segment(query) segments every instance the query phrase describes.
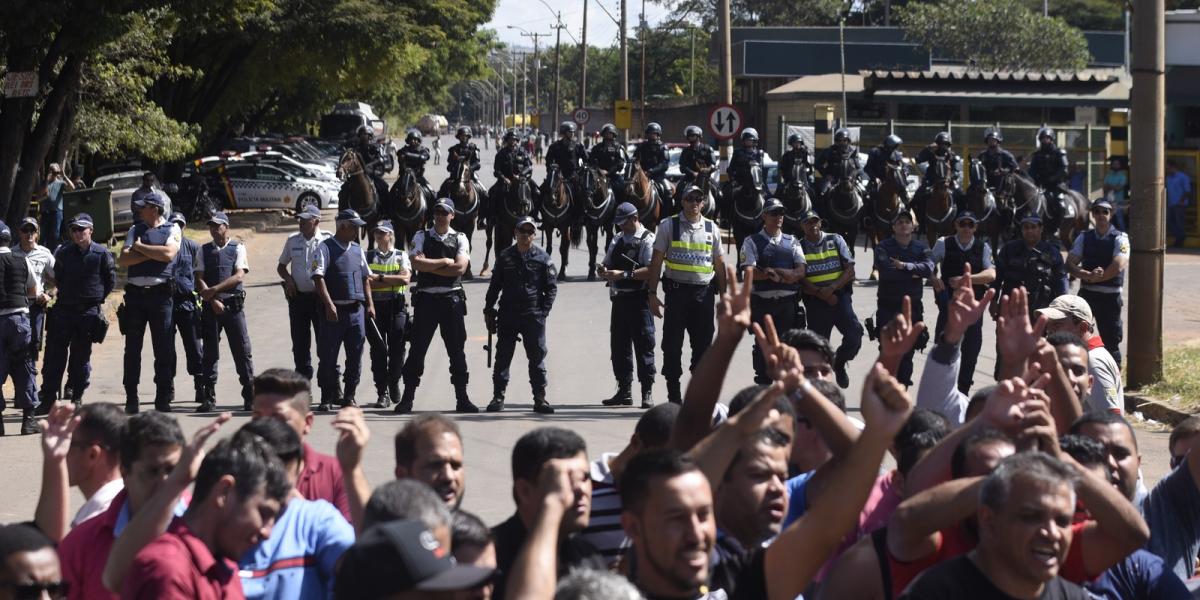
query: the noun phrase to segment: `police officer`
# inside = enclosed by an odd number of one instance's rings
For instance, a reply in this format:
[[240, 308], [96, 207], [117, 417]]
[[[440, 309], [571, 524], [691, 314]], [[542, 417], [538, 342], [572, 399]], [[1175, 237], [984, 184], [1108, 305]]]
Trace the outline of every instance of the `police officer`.
[[411, 277], [411, 266], [408, 256], [404, 251], [395, 248], [395, 233], [391, 220], [383, 220], [376, 225], [374, 230], [375, 248], [367, 251], [367, 261], [371, 274], [371, 292], [375, 314], [367, 328], [367, 339], [370, 346], [373, 379], [377, 394], [376, 408], [389, 408], [394, 400], [399, 400], [399, 382], [402, 372], [409, 321], [405, 297], [405, 293]]
[[759, 139], [758, 132], [754, 128], [746, 127], [740, 135], [741, 147], [735, 149], [727, 169], [731, 182], [743, 189], [755, 187], [751, 170], [752, 164], [758, 164], [761, 168], [763, 161], [763, 151], [758, 147]]
[[[805, 258], [801, 245], [795, 237], [782, 231], [785, 209], [781, 201], [771, 197], [764, 204], [762, 229], [746, 238], [742, 244], [740, 260], [742, 266], [751, 268], [754, 282], [751, 294], [751, 316], [755, 323], [763, 324], [764, 316], [771, 315], [778, 332], [804, 327], [803, 317], [798, 318], [800, 283], [805, 274]], [[767, 384], [771, 382], [763, 356], [756, 343], [752, 351], [752, 360], [756, 383]]]
[[679, 212], [686, 208], [683, 204], [684, 192], [696, 184], [699, 177], [710, 177], [716, 168], [717, 158], [713, 148], [702, 142], [702, 131], [698, 126], [690, 125], [685, 128], [684, 134], [688, 144], [681, 152], [679, 163], [682, 179], [676, 191], [675, 208], [672, 213]]
[[[31, 347], [31, 332], [29, 320], [30, 298], [36, 294], [38, 283], [28, 260], [13, 253], [10, 247], [13, 235], [8, 226], [0, 220], [0, 381], [5, 381], [11, 374], [15, 391], [14, 402], [22, 411], [21, 435], [41, 433], [41, 429], [36, 423], [35, 410], [38, 405], [34, 366], [36, 358], [31, 359], [29, 354], [37, 352]], [[3, 424], [0, 424], [0, 435], [4, 434]]]
[[[725, 290], [725, 270], [719, 227], [700, 213], [705, 194], [698, 188], [692, 185], [684, 192], [684, 210], [679, 214], [661, 221], [656, 234], [648, 284], [650, 307], [655, 316], [664, 318], [662, 343], [663, 361], [662, 371], [667, 383], [669, 402], [682, 403], [680, 386], [683, 336], [687, 332], [691, 347], [691, 371], [711, 344], [714, 333], [714, 297]], [[660, 279], [664, 282], [666, 311], [664, 316], [663, 303], [657, 295]]]
[[652, 122], [644, 129], [645, 139], [636, 146], [632, 157], [640, 166], [645, 174], [658, 188], [659, 197], [661, 202], [665, 202], [673, 196], [670, 186], [666, 179], [666, 173], [670, 166], [668, 149], [661, 139], [662, 127], [657, 123]]
[[476, 413], [479, 409], [470, 401], [467, 389], [469, 375], [464, 350], [466, 339], [465, 318], [466, 312], [466, 300], [462, 285], [462, 277], [469, 267], [469, 241], [465, 235], [452, 229], [450, 225], [454, 212], [453, 204], [449, 199], [443, 198], [433, 207], [434, 219], [433, 226], [415, 234], [408, 256], [416, 273], [416, 291], [412, 294], [414, 310], [410, 352], [403, 369], [405, 387], [403, 396], [393, 411], [399, 414], [411, 413], [416, 389], [424, 372], [424, 359], [435, 332], [440, 328], [450, 363], [451, 381], [455, 389], [457, 413]]
[[543, 185], [543, 194], [549, 194], [552, 175], [549, 171], [554, 170], [569, 181], [573, 187], [579, 170], [585, 162], [588, 156], [587, 150], [573, 138], [576, 130], [574, 122], [563, 122], [559, 128], [560, 138], [551, 144], [546, 152], [547, 172], [547, 177]]
[[92, 241], [93, 219], [88, 213], [77, 213], [68, 224], [70, 243], [62, 245], [56, 250], [52, 276], [57, 284], [57, 300], [47, 317], [47, 342], [43, 365], [43, 382], [41, 396], [48, 406], [59, 397], [64, 371], [68, 371], [65, 395], [79, 405], [90, 382], [90, 357], [93, 343], [103, 339], [107, 324], [101, 313], [101, 306], [116, 286], [116, 268], [114, 258], [105, 246]]
[[[478, 189], [480, 197], [484, 196], [484, 191], [477, 182], [476, 173], [482, 167], [477, 146], [471, 142], [472, 132], [470, 127], [462, 126], [457, 129], [456, 138], [460, 141], [447, 150], [447, 169], [451, 176], [455, 173], [461, 163], [466, 163], [465, 177], [469, 176], [472, 182]], [[438, 194], [439, 198], [449, 196], [451, 181], [449, 177], [443, 184]]]
[[617, 130], [613, 124], [606, 124], [601, 128], [602, 142], [593, 146], [589, 153], [588, 164], [600, 170], [602, 175], [606, 176], [614, 198], [619, 200], [623, 197], [625, 184], [624, 176], [627, 160], [624, 146], [616, 141]]
[[[500, 252], [486, 295], [484, 313], [487, 329], [498, 334], [493, 376], [493, 398], [487, 407], [487, 412], [498, 412], [503, 410], [510, 365], [514, 354], [517, 337], [521, 337], [529, 365], [529, 375], [534, 401], [534, 411], [540, 414], [553, 414], [554, 410], [546, 398], [546, 321], [557, 294], [556, 269], [549, 255], [532, 242], [537, 231], [532, 218], [525, 216], [517, 221], [514, 234], [516, 243]], [[499, 311], [495, 307], [499, 298]]]
[[998, 188], [1005, 173], [1018, 172], [1020, 168], [1014, 156], [1007, 150], [1002, 147], [1003, 139], [1001, 131], [989, 127], [984, 136], [986, 148], [978, 154], [977, 158], [984, 170], [987, 186], [992, 189]]
[[[39, 223], [35, 217], [24, 217], [19, 227], [19, 243], [11, 247], [13, 254], [26, 259], [37, 283], [35, 294], [30, 297], [29, 316], [31, 331], [31, 352], [26, 356], [33, 364], [35, 378], [37, 374], [36, 366], [37, 356], [43, 345], [43, 334], [47, 305], [52, 297], [50, 289], [54, 287], [53, 275], [54, 257], [49, 249], [39, 244]], [[50, 401], [43, 410], [48, 412]]]
[[119, 264], [127, 268], [122, 330], [126, 336], [123, 383], [125, 388], [127, 413], [133, 414], [139, 411], [137, 390], [141, 372], [142, 350], [145, 331], [149, 326], [153, 348], [154, 379], [156, 386], [155, 409], [169, 413], [174, 396], [174, 378], [176, 367], [173, 320], [174, 302], [173, 262], [180, 247], [181, 229], [165, 219], [163, 198], [156, 192], [145, 197], [138, 211], [142, 221], [130, 228], [118, 259]]
[[934, 184], [941, 181], [934, 168], [935, 160], [942, 160], [947, 161], [950, 171], [948, 185], [956, 208], [961, 209], [965, 206], [965, 195], [962, 190], [962, 159], [952, 150], [952, 141], [949, 133], [943, 131], [935, 135], [934, 142], [921, 150], [916, 158], [919, 168], [923, 169], [923, 176], [922, 187], [917, 191], [918, 200], [916, 204], [919, 219], [924, 220], [924, 200], [930, 193]]
[[[195, 283], [195, 274], [200, 263], [200, 244], [184, 236], [180, 242], [180, 248], [173, 267], [173, 274], [175, 286], [173, 302], [173, 326], [178, 333], [183, 345], [187, 372], [193, 377], [197, 403], [203, 405], [207, 396], [207, 380], [204, 376], [202, 364], [203, 354], [201, 315]], [[186, 226], [186, 219], [182, 213], [173, 212], [168, 220], [183, 230]]]
[[323, 309], [317, 297], [310, 270], [320, 244], [333, 235], [320, 227], [321, 213], [317, 206], [309, 206], [296, 215], [299, 231], [290, 235], [285, 243], [277, 265], [277, 272], [281, 279], [288, 305], [288, 313], [295, 370], [311, 380], [314, 374], [311, 353], [312, 336], [318, 335], [320, 323], [324, 320]]
[[1043, 239], [1043, 225], [1041, 217], [1035, 212], [1027, 212], [1020, 216], [1021, 238], [1006, 242], [1000, 249], [995, 262], [996, 278], [991, 285], [997, 292], [992, 308], [993, 317], [998, 316], [999, 299], [1016, 288], [1024, 287], [1028, 293], [1030, 316], [1036, 318], [1036, 310], [1046, 308], [1058, 296], [1070, 293], [1069, 279], [1059, 246], [1053, 241]]
[[849, 129], [841, 128], [835, 132], [834, 144], [825, 149], [818, 157], [816, 167], [822, 176], [818, 184], [818, 196], [824, 196], [831, 187], [839, 181], [847, 179], [856, 182], [862, 167], [858, 155], [858, 149], [851, 144], [850, 133]]
[[254, 375], [251, 345], [245, 318], [245, 294], [243, 282], [249, 270], [245, 245], [228, 237], [228, 218], [222, 211], [212, 214], [207, 223], [213, 241], [202, 245], [195, 271], [195, 285], [203, 305], [201, 324], [204, 339], [203, 348], [203, 375], [205, 386], [205, 395], [196, 413], [212, 412], [215, 408], [215, 391], [221, 332], [226, 335], [241, 387], [243, 410], [250, 411], [253, 398], [252, 382]]
[[642, 408], [653, 407], [652, 389], [655, 376], [655, 359], [654, 355], [655, 329], [654, 320], [647, 301], [646, 282], [649, 278], [655, 238], [654, 233], [642, 226], [635, 205], [626, 202], [617, 207], [613, 220], [622, 232], [610, 244], [598, 272], [601, 278], [609, 282], [611, 307], [610, 326], [610, 356], [618, 390], [614, 396], [601, 402], [606, 406], [631, 406], [633, 401], [631, 389], [635, 355], [638, 380], [641, 387]]
[[497, 181], [488, 192], [488, 197], [495, 202], [502, 202], [518, 179], [532, 177], [532, 164], [529, 155], [518, 143], [516, 132], [510, 129], [504, 133], [503, 141], [504, 145], [496, 154], [493, 172]]
[[[876, 317], [879, 328], [883, 328], [901, 311], [904, 297], [909, 296], [911, 303], [911, 316], [914, 323], [923, 320], [922, 286], [924, 279], [933, 276], [934, 267], [929, 248], [925, 242], [914, 238], [914, 227], [912, 214], [902, 210], [892, 222], [893, 235], [880, 243], [875, 250], [875, 265], [879, 273], [879, 279]], [[924, 341], [918, 341], [915, 347], [902, 358], [896, 374], [897, 380], [908, 386], [912, 385], [913, 358], [914, 350], [924, 348]]]
[[376, 188], [377, 196], [381, 202], [388, 197], [388, 187], [383, 178], [385, 171], [385, 162], [384, 151], [380, 144], [375, 141], [373, 129], [365, 125], [360, 125], [356, 130], [355, 139], [346, 147], [358, 153], [364, 170]]
[[779, 171], [783, 186], [793, 183], [793, 171], [796, 164], [802, 165], [801, 174], [803, 178], [802, 182], [811, 195], [813, 189], [812, 168], [810, 153], [803, 137], [798, 134], [791, 134], [788, 138], [788, 150], [780, 157], [779, 166]]
[[1093, 202], [1090, 210], [1094, 227], [1077, 235], [1067, 258], [1068, 271], [1081, 281], [1078, 295], [1086, 301], [1092, 310], [1098, 330], [1106, 348], [1117, 364], [1121, 364], [1120, 344], [1123, 339], [1122, 300], [1121, 294], [1124, 277], [1130, 254], [1130, 243], [1127, 235], [1112, 225], [1113, 204], [1103, 197]]
[[1054, 129], [1043, 127], [1037, 132], [1038, 148], [1031, 156], [1029, 167], [1029, 175], [1045, 192], [1050, 199], [1057, 200], [1065, 190], [1069, 181], [1069, 163], [1066, 151], [1056, 146]]
[[[318, 385], [321, 390], [321, 399], [318, 410], [327, 411], [335, 403], [341, 406], [357, 406], [355, 392], [360, 379], [362, 356], [366, 336], [364, 316], [374, 317], [374, 309], [369, 287], [370, 273], [365, 254], [358, 242], [359, 228], [366, 224], [355, 210], [347, 209], [338, 212], [336, 219], [336, 233], [319, 245], [312, 264], [311, 272], [319, 304], [323, 308], [324, 320], [318, 330]], [[344, 393], [339, 383], [336, 368], [338, 354], [344, 345], [345, 351]]]
[[[975, 235], [978, 220], [972, 211], [964, 210], [958, 214], [955, 223], [956, 234], [937, 239], [931, 252], [931, 257], [935, 265], [935, 276], [931, 279], [939, 312], [936, 323], [935, 336], [939, 339], [945, 327], [949, 303], [964, 274], [965, 265], [970, 265], [970, 284], [977, 300], [982, 298], [988, 286], [995, 278], [996, 273], [992, 259], [992, 249], [984, 239]], [[958, 377], [958, 389], [964, 394], [970, 394], [975, 369], [982, 343], [983, 318], [967, 328], [961, 342], [961, 362]]]
[[415, 129], [410, 129], [405, 136], [406, 145], [398, 151], [398, 157], [401, 161], [402, 168], [411, 170], [427, 196], [432, 196], [432, 191], [424, 173], [426, 164], [430, 158], [429, 150], [423, 147], [421, 133]]
[[[894, 134], [889, 134], [881, 144], [870, 151], [864, 171], [870, 179], [869, 189], [873, 192], [888, 175], [888, 164], [893, 165], [899, 178], [898, 187], [900, 195], [906, 204], [910, 201], [907, 192], [907, 170], [900, 146], [903, 142], [901, 138]], [[868, 194], [868, 198], [872, 198], [872, 194]]]
[[843, 390], [850, 384], [846, 366], [858, 353], [861, 347], [864, 329], [853, 309], [852, 292], [855, 275], [853, 255], [843, 238], [839, 234], [822, 232], [822, 220], [815, 211], [809, 210], [802, 217], [803, 238], [799, 241], [805, 257], [805, 278], [801, 281], [808, 328], [829, 340], [835, 326], [843, 338], [835, 353], [834, 369], [837, 383]]

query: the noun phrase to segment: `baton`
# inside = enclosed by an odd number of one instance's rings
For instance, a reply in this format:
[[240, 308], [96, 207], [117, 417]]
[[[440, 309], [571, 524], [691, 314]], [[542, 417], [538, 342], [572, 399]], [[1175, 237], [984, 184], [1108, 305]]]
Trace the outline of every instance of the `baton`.
[[492, 344], [493, 334], [489, 329], [487, 344], [483, 347], [487, 352], [487, 367], [490, 368], [492, 367]]
[[372, 332], [383, 345], [384, 353], [388, 355], [388, 346], [387, 342], [383, 337], [374, 319], [375, 318], [368, 317], [366, 321]]

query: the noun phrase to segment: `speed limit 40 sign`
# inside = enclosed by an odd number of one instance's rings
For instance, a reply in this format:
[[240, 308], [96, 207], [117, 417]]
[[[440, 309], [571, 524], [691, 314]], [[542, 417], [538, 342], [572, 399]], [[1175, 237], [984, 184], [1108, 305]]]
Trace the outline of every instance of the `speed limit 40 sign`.
[[730, 104], [719, 104], [714, 107], [709, 115], [708, 123], [710, 132], [718, 139], [729, 139], [735, 137], [743, 126], [743, 117], [740, 111], [734, 106]]
[[590, 119], [590, 114], [588, 110], [581, 108], [574, 110], [572, 115], [574, 122], [580, 125], [585, 125]]

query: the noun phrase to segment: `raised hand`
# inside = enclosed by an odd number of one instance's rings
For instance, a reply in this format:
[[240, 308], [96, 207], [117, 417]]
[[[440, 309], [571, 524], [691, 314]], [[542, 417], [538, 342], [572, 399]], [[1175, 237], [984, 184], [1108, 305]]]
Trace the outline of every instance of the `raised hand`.
[[864, 384], [862, 393], [861, 408], [866, 427], [864, 431], [891, 440], [906, 422], [913, 408], [913, 403], [903, 386], [877, 362], [872, 367]]
[[1035, 324], [1029, 320], [1028, 295], [1024, 287], [1015, 289], [1001, 299], [1000, 306], [1000, 315], [997, 320], [997, 335], [1002, 359], [1010, 364], [1017, 365], [1025, 362], [1036, 349], [1039, 341], [1043, 336], [1048, 319], [1040, 314]]
[[348, 406], [339, 410], [332, 425], [340, 433], [336, 445], [336, 454], [343, 471], [352, 471], [361, 465], [363, 452], [370, 438], [370, 432], [367, 426], [361, 409], [353, 406]]
[[903, 299], [901, 312], [893, 318], [891, 322], [885, 325], [880, 334], [881, 350], [881, 356], [892, 358], [903, 356], [912, 349], [920, 335], [925, 329], [925, 324], [921, 322], [913, 323], [911, 315], [911, 299], [907, 296]]
[[717, 336], [742, 336], [751, 325], [751, 310], [752, 270], [748, 267], [745, 272], [745, 280], [742, 284], [737, 283], [733, 266], [726, 265], [726, 292], [720, 295], [717, 305]]
[[734, 428], [743, 437], [747, 437], [767, 427], [774, 425], [780, 418], [780, 414], [775, 407], [775, 402], [787, 392], [787, 388], [784, 382], [777, 381], [757, 394], [755, 399], [744, 409], [729, 419], [726, 425]]
[[989, 288], [978, 301], [970, 284], [970, 263], [964, 267], [964, 275], [960, 278], [949, 303], [947, 317], [942, 340], [947, 343], [954, 344], [961, 340], [966, 330], [980, 320], [995, 296], [995, 290]]
[[212, 422], [197, 430], [190, 441], [182, 450], [179, 461], [169, 477], [182, 480], [181, 483], [189, 484], [195, 480], [206, 453], [205, 446], [209, 438], [227, 422], [232, 418], [231, 412], [222, 412]]
[[790, 371], [798, 370], [800, 379], [792, 382], [792, 390], [802, 385], [804, 366], [796, 349], [781, 342], [774, 324], [773, 317], [765, 314], [762, 325], [752, 323], [752, 329], [756, 342], [771, 378], [776, 381], [790, 377], [796, 377]]
[[69, 403], [56, 404], [45, 419], [41, 420], [40, 424], [42, 429], [42, 446], [43, 454], [46, 459], [63, 460], [69, 451], [73, 434], [80, 421], [80, 417], [74, 414], [74, 406]]
[[539, 489], [543, 498], [543, 502], [550, 506], [560, 509], [564, 514], [573, 508], [575, 501], [575, 494], [572, 480], [571, 465], [568, 459], [549, 459], [541, 468], [539, 475]]
[[1042, 390], [1031, 388], [1029, 398], [1020, 404], [1020, 408], [1023, 414], [1020, 423], [1021, 430], [1017, 437], [1017, 447], [1022, 450], [1035, 449], [1057, 457], [1061, 454], [1061, 449], [1058, 443], [1058, 434], [1055, 421], [1049, 410], [1049, 399]]

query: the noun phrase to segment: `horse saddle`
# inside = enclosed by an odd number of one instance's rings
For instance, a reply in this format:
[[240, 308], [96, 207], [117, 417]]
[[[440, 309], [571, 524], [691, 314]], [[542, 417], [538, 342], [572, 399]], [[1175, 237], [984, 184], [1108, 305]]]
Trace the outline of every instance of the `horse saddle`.
[[1062, 220], [1068, 220], [1076, 217], [1074, 204], [1067, 201], [1066, 194], [1063, 190], [1055, 188], [1045, 190], [1044, 195], [1047, 205], [1047, 211], [1052, 217]]

